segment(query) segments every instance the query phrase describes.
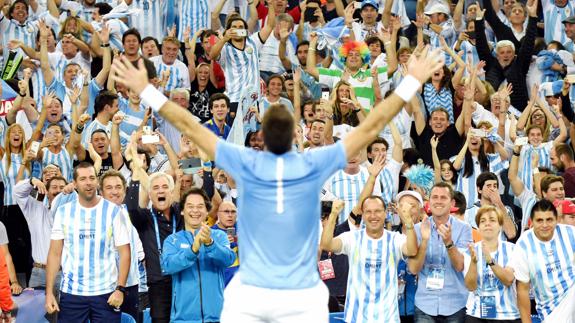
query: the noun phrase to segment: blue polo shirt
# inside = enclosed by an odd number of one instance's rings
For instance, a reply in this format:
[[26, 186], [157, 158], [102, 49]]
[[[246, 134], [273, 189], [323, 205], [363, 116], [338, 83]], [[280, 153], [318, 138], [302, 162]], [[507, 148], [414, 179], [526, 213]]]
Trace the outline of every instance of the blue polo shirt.
[[231, 130], [231, 127], [224, 123], [224, 127], [223, 134], [220, 130], [215, 121], [213, 117], [212, 118], [203, 124], [203, 125], [211, 131], [217, 136], [222, 139], [226, 140]]
[[[437, 230], [434, 219], [430, 217], [431, 234], [426, 253], [425, 263], [419, 275], [418, 285], [415, 297], [415, 306], [428, 315], [435, 316], [449, 316], [466, 307], [466, 304], [469, 292], [465, 286], [463, 273], [456, 271], [452, 265], [443, 241]], [[472, 238], [471, 227], [467, 224], [450, 215], [449, 222], [451, 226], [453, 243], [459, 250], [467, 250], [468, 246], [473, 242]], [[444, 284], [443, 288], [439, 290], [427, 289], [427, 279], [430, 274], [432, 268], [439, 266], [445, 268]], [[414, 226], [419, 244], [421, 241], [421, 225], [420, 222]]]

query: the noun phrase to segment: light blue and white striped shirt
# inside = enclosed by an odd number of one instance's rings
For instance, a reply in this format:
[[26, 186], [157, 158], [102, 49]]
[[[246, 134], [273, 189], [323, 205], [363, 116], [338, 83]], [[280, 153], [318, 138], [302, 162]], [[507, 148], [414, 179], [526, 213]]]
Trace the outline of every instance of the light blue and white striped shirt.
[[575, 1], [571, 0], [568, 0], [566, 5], [562, 8], [556, 6], [554, 0], [541, 0], [544, 22], [544, 34], [545, 42], [548, 43], [554, 40], [564, 44], [568, 39], [568, 38], [564, 30], [564, 26], [562, 21], [571, 16], [574, 15], [575, 5]]
[[519, 167], [518, 173], [520, 178], [524, 185], [525, 189], [533, 190], [533, 170], [531, 165], [532, 155], [534, 153], [539, 153], [539, 161], [538, 166], [551, 167], [550, 152], [553, 146], [553, 141], [548, 142], [543, 143], [538, 147], [534, 147], [530, 144], [522, 146], [520, 154]]
[[[8, 155], [7, 151], [4, 155], [0, 164], [0, 175], [4, 184], [4, 194], [3, 205], [6, 206], [12, 205], [16, 205], [16, 202], [13, 197], [13, 187], [17, 184], [16, 180], [19, 168], [22, 164], [22, 155], [14, 153], [11, 153], [11, 162], [8, 166], [7, 155]], [[30, 172], [27, 170], [25, 170], [23, 179], [30, 178]]]
[[[129, 105], [129, 100], [121, 97], [118, 100], [118, 105], [119, 109], [125, 116], [123, 121], [120, 125], [120, 133], [121, 143], [125, 143], [129, 142], [131, 134], [136, 131], [144, 119], [146, 111], [146, 107], [141, 103], [139, 107], [139, 111], [134, 111]], [[149, 120], [148, 125], [152, 127], [152, 119], [150, 116]]]
[[106, 294], [112, 292], [116, 288], [119, 271], [116, 262], [116, 247], [130, 243], [128, 230], [121, 212], [121, 208], [98, 196], [100, 200], [96, 206], [91, 208], [82, 207], [77, 200], [59, 207], [56, 212], [50, 240], [63, 240], [62, 263], [62, 277], [60, 291], [70, 294], [84, 296], [92, 296]]
[[101, 129], [105, 131], [109, 140], [111, 137], [111, 133], [112, 123], [110, 120], [106, 126], [101, 123], [96, 119], [94, 119], [85, 127], [82, 134], [82, 138], [81, 143], [83, 147], [87, 150], [92, 137], [92, 133], [97, 130]]
[[[347, 220], [348, 216], [353, 208], [358, 202], [359, 197], [370, 175], [366, 167], [360, 165], [360, 171], [356, 174], [349, 174], [342, 170], [337, 171], [326, 183], [324, 186], [325, 189], [333, 194], [340, 200], [345, 202], [344, 208], [338, 218], [338, 223], [342, 223]], [[373, 195], [381, 195], [381, 189], [379, 185], [374, 185]]]
[[[469, 293], [467, 304], [467, 315], [477, 318], [493, 320], [514, 320], [520, 318], [519, 311], [517, 305], [517, 296], [515, 284], [507, 287], [495, 276], [491, 267], [487, 265], [483, 255], [482, 246], [482, 242], [474, 243], [475, 254], [477, 255], [477, 290]], [[503, 268], [508, 266], [512, 256], [515, 245], [505, 241], [499, 241], [497, 251], [489, 253], [496, 264]], [[488, 316], [482, 311], [481, 298], [486, 296], [495, 298], [495, 316]], [[464, 259], [464, 276], [467, 275], [471, 261], [471, 257], [468, 250], [463, 253]]]
[[181, 61], [176, 59], [174, 63], [170, 65], [168, 65], [163, 62], [162, 55], [158, 55], [150, 58], [150, 61], [154, 63], [158, 76], [162, 76], [160, 74], [166, 70], [169, 70], [170, 74], [168, 81], [164, 88], [164, 90], [168, 92], [172, 90], [177, 88], [181, 88], [190, 89], [189, 71], [186, 65]]
[[[441, 34], [437, 34], [436, 32], [431, 29], [424, 29], [424, 33], [428, 35], [430, 38], [429, 42], [432, 49], [442, 48], [439, 36], [443, 36], [445, 39], [448, 46], [452, 47], [454, 44], [458, 36], [457, 32], [456, 32], [453, 20], [450, 18], [448, 20], [438, 25], [442, 28]], [[448, 66], [453, 62], [452, 58], [448, 53], [444, 51], [445, 59], [445, 65]]]
[[130, 21], [130, 26], [138, 29], [141, 35], [142, 39], [149, 36], [153, 37], [161, 42], [165, 35], [164, 30], [166, 30], [166, 26], [164, 24], [163, 12], [166, 2], [163, 0], [134, 0], [129, 7], [132, 9], [140, 9], [141, 11], [139, 15], [132, 15], [129, 17]]
[[2, 46], [4, 49], [3, 53], [4, 61], [7, 59], [10, 52], [8, 49], [8, 45], [10, 40], [20, 40], [25, 45], [32, 48], [36, 48], [36, 34], [38, 30], [38, 21], [33, 22], [27, 19], [22, 25], [14, 19], [4, 16], [3, 12], [0, 12], [0, 30], [2, 33], [1, 42], [2, 40]]
[[431, 113], [439, 108], [443, 108], [447, 110], [449, 115], [449, 120], [450, 124], [454, 123], [453, 101], [452, 93], [448, 87], [442, 87], [438, 92], [434, 86], [431, 82], [424, 83], [423, 88], [423, 95], [422, 95], [428, 114], [431, 115]]
[[47, 148], [43, 148], [42, 165], [43, 170], [47, 165], [52, 164], [56, 165], [60, 168], [62, 175], [68, 183], [72, 181], [73, 173], [73, 159], [68, 152], [65, 147], [62, 147], [59, 153], [53, 153]]
[[206, 0], [180, 0], [180, 6], [178, 24], [178, 38], [182, 43], [184, 40], [183, 34], [187, 27], [191, 27], [191, 31], [190, 35], [194, 35], [199, 29], [209, 29], [211, 26], [211, 16], [208, 1]]
[[342, 249], [338, 254], [344, 254], [348, 256], [349, 264], [349, 269], [347, 285], [347, 291], [344, 316], [346, 322], [360, 323], [365, 322], [400, 322], [398, 304], [398, 285], [397, 268], [399, 263], [403, 258], [402, 247], [406, 242], [406, 237], [400, 233], [384, 230], [382, 237], [375, 239], [370, 238], [364, 229], [341, 233], [337, 238], [342, 241]]
[[268, 97], [262, 97], [260, 101], [259, 109], [260, 111], [260, 116], [262, 119], [264, 115], [268, 108], [273, 104], [281, 104], [285, 105], [288, 110], [293, 114], [294, 113], [294, 109], [291, 101], [283, 97], [280, 97], [278, 101], [273, 103], [270, 102], [267, 98]]
[[530, 283], [534, 290], [537, 312], [545, 318], [554, 310], [575, 286], [575, 228], [567, 225], [557, 224], [551, 240], [544, 242], [537, 238], [533, 230], [526, 231], [519, 239], [512, 258], [511, 265], [515, 272], [515, 277], [519, 282]]
[[226, 92], [231, 102], [239, 102], [245, 88], [252, 88], [257, 91], [258, 97], [261, 97], [260, 89], [259, 58], [259, 52], [263, 44], [258, 33], [254, 33], [250, 37], [246, 38], [246, 41], [244, 50], [237, 49], [230, 43], [226, 43], [223, 47], [218, 61], [221, 65], [225, 75], [225, 84]]
[[388, 204], [393, 201], [398, 193], [399, 179], [399, 175], [401, 170], [402, 164], [393, 159], [389, 159], [385, 165], [383, 169], [378, 176], [376, 182], [376, 186], [380, 186], [381, 196], [387, 205]]

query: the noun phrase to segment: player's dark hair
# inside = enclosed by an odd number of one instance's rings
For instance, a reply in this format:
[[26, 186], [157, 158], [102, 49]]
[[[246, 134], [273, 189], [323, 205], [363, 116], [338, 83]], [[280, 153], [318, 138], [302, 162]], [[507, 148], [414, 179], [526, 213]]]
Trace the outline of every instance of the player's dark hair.
[[262, 128], [265, 145], [269, 151], [275, 154], [280, 155], [290, 150], [292, 146], [294, 127], [294, 120], [289, 110], [282, 104], [274, 104], [269, 107], [264, 116], [262, 124]]

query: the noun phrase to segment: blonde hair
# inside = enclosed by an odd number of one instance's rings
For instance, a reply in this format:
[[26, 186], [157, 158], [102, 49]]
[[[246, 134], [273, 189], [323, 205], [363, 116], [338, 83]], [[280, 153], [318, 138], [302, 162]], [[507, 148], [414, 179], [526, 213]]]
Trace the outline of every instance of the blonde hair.
[[6, 134], [4, 146], [5, 148], [4, 155], [6, 158], [6, 169], [9, 169], [11, 165], [12, 160], [11, 157], [12, 152], [12, 148], [10, 144], [10, 137], [11, 133], [15, 128], [19, 128], [22, 133], [22, 142], [20, 151], [18, 154], [23, 158], [26, 145], [25, 134], [23, 127], [19, 124], [18, 123], [10, 125], [6, 131]]
[[497, 216], [497, 220], [500, 226], [503, 226], [504, 216], [501, 210], [500, 210], [494, 206], [481, 206], [477, 212], [475, 219], [477, 226], [479, 226], [480, 220], [483, 215], [493, 212], [495, 212], [496, 216]]

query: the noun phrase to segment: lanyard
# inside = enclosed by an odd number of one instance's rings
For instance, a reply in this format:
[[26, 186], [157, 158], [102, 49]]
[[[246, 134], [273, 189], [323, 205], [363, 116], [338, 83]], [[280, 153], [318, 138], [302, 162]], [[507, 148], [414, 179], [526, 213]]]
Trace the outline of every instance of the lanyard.
[[[162, 253], [162, 246], [160, 240], [159, 229], [158, 225], [157, 216], [154, 210], [152, 209], [151, 211], [152, 217], [154, 221], [154, 226], [158, 251], [159, 251], [160, 256]], [[172, 217], [172, 233], [173, 235], [176, 231], [176, 218], [173, 214]]]
[[[442, 267], [445, 267], [446, 259], [446, 248], [445, 248], [442, 240], [441, 237], [438, 232], [437, 227], [432, 217], [429, 219], [431, 226], [432, 224], [431, 229], [435, 228], [435, 230], [437, 234], [438, 239], [438, 243], [440, 250], [439, 255]], [[433, 248], [434, 250], [433, 244], [429, 243], [428, 247], [429, 249], [430, 261], [432, 265], [437, 265], [439, 264], [435, 264], [433, 256]], [[451, 215], [447, 223], [452, 223], [451, 219]], [[433, 229], [432, 232], [433, 234]], [[430, 241], [431, 242], [431, 238]]]

